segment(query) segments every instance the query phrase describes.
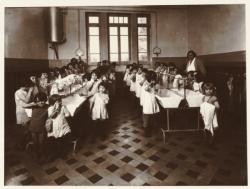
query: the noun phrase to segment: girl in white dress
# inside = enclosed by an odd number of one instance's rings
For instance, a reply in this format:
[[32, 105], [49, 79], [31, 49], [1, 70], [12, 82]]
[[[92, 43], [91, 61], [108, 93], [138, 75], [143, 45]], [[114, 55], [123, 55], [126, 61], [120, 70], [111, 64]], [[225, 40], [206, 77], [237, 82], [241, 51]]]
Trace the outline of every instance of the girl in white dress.
[[69, 141], [69, 138], [71, 138], [71, 130], [66, 118], [70, 116], [70, 113], [66, 106], [62, 105], [62, 100], [60, 96], [60, 95], [55, 94], [51, 96], [50, 95], [49, 102], [50, 106], [48, 109], [48, 116], [52, 118], [53, 125], [52, 127], [52, 131], [47, 133], [47, 136], [55, 138], [57, 143], [57, 155], [62, 155], [62, 156], [66, 155], [66, 149], [67, 151], [66, 145], [67, 145], [66, 141]]
[[159, 106], [158, 106], [155, 95], [157, 92], [159, 88], [159, 86], [156, 82], [156, 80], [157, 76], [155, 72], [151, 71], [150, 70], [147, 74], [146, 79], [147, 77], [147, 82], [144, 82], [144, 84], [143, 91], [144, 89], [143, 95], [144, 95], [142, 103], [143, 109], [143, 127], [145, 132], [145, 136], [151, 136], [153, 129], [155, 129], [156, 130], [158, 128], [153, 128], [156, 126], [157, 122], [158, 113], [160, 112]]
[[138, 72], [136, 74], [136, 82], [135, 89], [136, 97], [140, 98], [141, 86], [140, 84], [143, 79], [142, 72], [143, 69], [141, 65], [139, 68], [138, 66]]
[[104, 127], [106, 122], [109, 117], [108, 113], [107, 106], [109, 102], [109, 97], [107, 93], [107, 88], [105, 84], [106, 83], [101, 82], [98, 87], [98, 92], [93, 96], [90, 110], [91, 112], [91, 117], [93, 121], [93, 137], [92, 139], [94, 143], [96, 137], [98, 137], [101, 133], [102, 138], [105, 138], [105, 127]]
[[[202, 85], [202, 90], [204, 95], [203, 100], [203, 104], [201, 105], [201, 109], [204, 104], [208, 104], [214, 106], [215, 112], [214, 110], [214, 115], [212, 120], [212, 124], [206, 124], [206, 115], [203, 115], [203, 118], [205, 126], [206, 135], [208, 139], [209, 144], [212, 144], [214, 140], [215, 132], [215, 131], [218, 127], [217, 116], [217, 112], [220, 107], [218, 100], [215, 93], [216, 93], [216, 89], [213, 83], [209, 82], [207, 82]], [[205, 109], [208, 109], [208, 107], [205, 107]], [[217, 120], [214, 120], [215, 119]]]

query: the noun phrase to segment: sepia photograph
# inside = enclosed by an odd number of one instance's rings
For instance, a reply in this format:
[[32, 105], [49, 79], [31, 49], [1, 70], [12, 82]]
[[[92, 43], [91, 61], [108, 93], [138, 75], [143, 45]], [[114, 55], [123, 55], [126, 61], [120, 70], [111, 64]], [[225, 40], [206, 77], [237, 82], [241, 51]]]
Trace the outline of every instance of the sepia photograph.
[[85, 4], [62, 6], [3, 6], [4, 50], [4, 125], [3, 130], [4, 150], [4, 186], [167, 186], [248, 186], [247, 151], [246, 49], [246, 4], [170, 4], [166, 4], [103, 5], [97, 6]]

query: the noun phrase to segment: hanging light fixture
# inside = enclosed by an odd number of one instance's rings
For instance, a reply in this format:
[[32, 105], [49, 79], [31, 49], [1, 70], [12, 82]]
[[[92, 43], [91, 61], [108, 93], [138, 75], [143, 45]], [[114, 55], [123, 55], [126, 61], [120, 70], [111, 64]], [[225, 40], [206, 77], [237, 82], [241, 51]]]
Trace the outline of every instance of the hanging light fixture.
[[161, 54], [161, 50], [158, 46], [158, 16], [157, 11], [155, 15], [156, 25], [156, 45], [153, 49], [153, 54], [157, 55], [156, 56], [156, 57], [160, 56], [158, 55]]
[[84, 52], [81, 48], [80, 37], [80, 9], [78, 9], [78, 47], [75, 51], [76, 56], [80, 59], [78, 60], [81, 60], [81, 58], [84, 54]]

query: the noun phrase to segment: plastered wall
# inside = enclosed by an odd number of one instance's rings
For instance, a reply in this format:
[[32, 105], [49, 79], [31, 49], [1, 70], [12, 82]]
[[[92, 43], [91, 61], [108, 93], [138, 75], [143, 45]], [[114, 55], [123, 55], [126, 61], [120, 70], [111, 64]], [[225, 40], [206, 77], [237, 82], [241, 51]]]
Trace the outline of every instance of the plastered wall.
[[48, 48], [46, 26], [46, 22], [44, 8], [5, 8], [5, 21], [4, 25], [5, 29], [5, 58], [15, 58], [36, 59], [48, 59]]
[[188, 49], [194, 49], [198, 54], [202, 55], [218, 53], [222, 53], [238, 51], [242, 51], [246, 50], [245, 43], [246, 39], [245, 18], [245, 5], [218, 5], [214, 6], [192, 6], [188, 7]]

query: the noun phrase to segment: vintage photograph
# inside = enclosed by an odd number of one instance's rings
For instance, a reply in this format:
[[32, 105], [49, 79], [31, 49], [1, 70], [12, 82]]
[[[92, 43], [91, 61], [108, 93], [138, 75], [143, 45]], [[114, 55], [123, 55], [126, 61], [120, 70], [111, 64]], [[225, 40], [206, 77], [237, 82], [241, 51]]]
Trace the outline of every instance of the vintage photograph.
[[30, 185], [37, 186], [172, 186], [248, 186], [247, 158], [246, 73], [246, 4], [215, 4], [147, 5], [98, 6], [56, 6], [38, 7], [32, 6], [4, 7], [4, 165], [4, 186]]

